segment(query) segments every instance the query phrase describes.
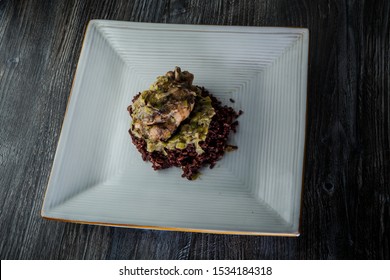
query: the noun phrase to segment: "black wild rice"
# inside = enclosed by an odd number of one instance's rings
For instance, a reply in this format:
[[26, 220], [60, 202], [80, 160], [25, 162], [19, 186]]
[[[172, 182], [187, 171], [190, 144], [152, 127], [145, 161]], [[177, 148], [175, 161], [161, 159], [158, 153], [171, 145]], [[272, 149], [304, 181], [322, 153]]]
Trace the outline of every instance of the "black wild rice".
[[[222, 106], [220, 101], [202, 87], [202, 96], [209, 96], [212, 101], [212, 105], [215, 111], [215, 114], [212, 119], [209, 128], [206, 140], [199, 143], [204, 152], [198, 155], [193, 144], [188, 145], [185, 149], [173, 149], [175, 150], [166, 149], [166, 156], [161, 152], [156, 151], [152, 152], [148, 152], [146, 148], [146, 142], [143, 138], [138, 138], [132, 134], [131, 129], [129, 131], [133, 143], [141, 154], [144, 161], [150, 161], [154, 170], [165, 169], [173, 166], [180, 167], [183, 172], [182, 176], [190, 180], [194, 179], [200, 174], [199, 171], [201, 167], [209, 165], [210, 168], [213, 168], [218, 160], [220, 160], [226, 151], [236, 150], [237, 146], [227, 144], [228, 138], [230, 131], [236, 132], [236, 128], [238, 124], [237, 118], [244, 112], [240, 110], [237, 114], [232, 107]], [[133, 98], [133, 102], [138, 98], [140, 93]], [[129, 106], [128, 110], [131, 115], [131, 106]]]

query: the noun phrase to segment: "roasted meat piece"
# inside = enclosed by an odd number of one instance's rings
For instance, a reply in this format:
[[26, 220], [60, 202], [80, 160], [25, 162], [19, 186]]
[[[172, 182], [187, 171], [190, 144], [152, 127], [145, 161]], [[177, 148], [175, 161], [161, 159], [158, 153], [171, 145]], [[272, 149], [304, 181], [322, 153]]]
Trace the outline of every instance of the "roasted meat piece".
[[133, 128], [132, 126], [133, 133], [138, 136], [156, 142], [162, 140], [167, 140], [176, 130], [183, 121], [187, 119], [194, 107], [196, 94], [199, 89], [192, 85], [193, 75], [187, 71], [181, 72], [180, 68], [176, 67], [174, 71], [167, 72], [165, 76], [160, 76], [150, 89], [142, 92], [132, 106]]

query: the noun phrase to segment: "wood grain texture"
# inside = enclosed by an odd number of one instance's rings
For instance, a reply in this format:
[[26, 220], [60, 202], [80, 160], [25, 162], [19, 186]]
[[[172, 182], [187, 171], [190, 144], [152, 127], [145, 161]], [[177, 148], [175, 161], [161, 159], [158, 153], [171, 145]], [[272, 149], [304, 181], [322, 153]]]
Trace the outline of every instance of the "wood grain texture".
[[[201, 1], [168, 0], [164, 1], [0, 1], [0, 259], [390, 259], [390, 66], [390, 2], [386, 0], [370, 1], [255, 0]], [[200, 24], [307, 27], [310, 31], [307, 143], [301, 238], [236, 236], [126, 229], [72, 224], [48, 221], [40, 219], [40, 210], [49, 175], [86, 26], [90, 19], [110, 19], [131, 21]]]

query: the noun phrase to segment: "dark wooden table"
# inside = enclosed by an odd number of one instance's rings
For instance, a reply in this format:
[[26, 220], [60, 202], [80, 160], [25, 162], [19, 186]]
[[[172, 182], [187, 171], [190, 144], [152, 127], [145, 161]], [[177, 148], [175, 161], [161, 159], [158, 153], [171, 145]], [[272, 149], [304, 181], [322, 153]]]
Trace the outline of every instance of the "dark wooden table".
[[[326, 0], [289, 0], [169, 1], [8, 1], [0, 1], [0, 259], [354, 259], [390, 259], [390, 21], [390, 1]], [[47, 184], [85, 29], [90, 19], [109, 19], [148, 22], [199, 24], [308, 27], [310, 31], [310, 60], [309, 64], [307, 146], [304, 183], [303, 210], [301, 233], [300, 238], [261, 237], [154, 231], [82, 225], [42, 220], [40, 213], [44, 192]]]

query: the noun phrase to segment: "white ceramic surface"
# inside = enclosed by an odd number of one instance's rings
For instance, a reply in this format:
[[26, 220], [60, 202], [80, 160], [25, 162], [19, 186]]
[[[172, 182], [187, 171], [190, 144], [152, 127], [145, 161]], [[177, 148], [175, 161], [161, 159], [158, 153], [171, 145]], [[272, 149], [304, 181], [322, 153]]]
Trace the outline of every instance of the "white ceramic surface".
[[[156, 24], [92, 20], [88, 27], [75, 78], [42, 210], [42, 217], [77, 222], [123, 226], [228, 233], [284, 235], [298, 235], [303, 171], [308, 53], [308, 33], [307, 29]], [[150, 163], [143, 162], [140, 155], [131, 142], [128, 132], [130, 118], [126, 109], [135, 94], [149, 87], [156, 77], [177, 66], [195, 74], [194, 84], [204, 86], [224, 103], [244, 112], [240, 119], [237, 133], [232, 135], [230, 142], [240, 147], [237, 151], [229, 153], [212, 169], [204, 169], [199, 180], [191, 181], [181, 178], [181, 171], [176, 168], [155, 172]], [[236, 103], [230, 103], [228, 98], [233, 98]]]

